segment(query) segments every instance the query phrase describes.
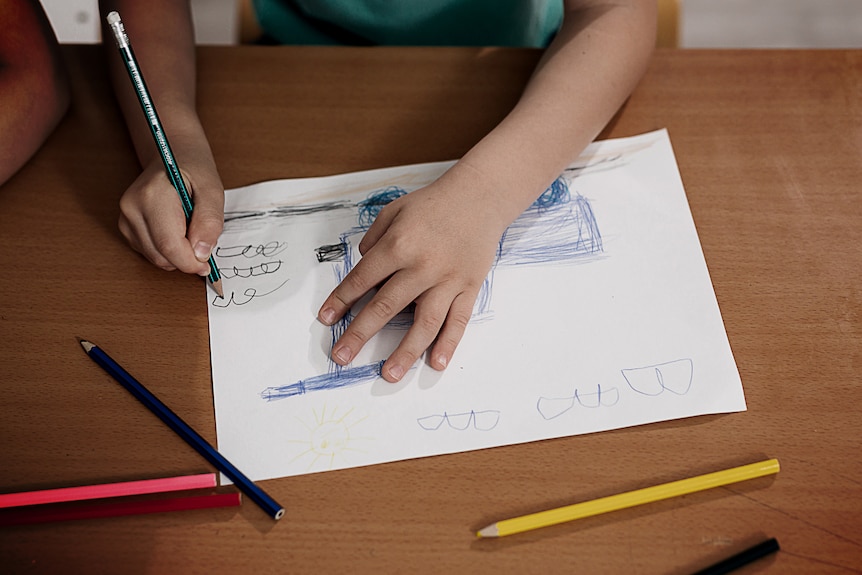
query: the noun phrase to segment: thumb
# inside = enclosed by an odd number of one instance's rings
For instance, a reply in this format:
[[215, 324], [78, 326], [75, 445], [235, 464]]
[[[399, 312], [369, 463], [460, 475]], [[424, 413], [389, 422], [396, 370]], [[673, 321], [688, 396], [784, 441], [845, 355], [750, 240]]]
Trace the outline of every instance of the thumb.
[[207, 261], [223, 229], [224, 217], [224, 191], [220, 185], [206, 187], [202, 189], [195, 189], [194, 198], [194, 207], [187, 231], [187, 237], [198, 260], [203, 262]]

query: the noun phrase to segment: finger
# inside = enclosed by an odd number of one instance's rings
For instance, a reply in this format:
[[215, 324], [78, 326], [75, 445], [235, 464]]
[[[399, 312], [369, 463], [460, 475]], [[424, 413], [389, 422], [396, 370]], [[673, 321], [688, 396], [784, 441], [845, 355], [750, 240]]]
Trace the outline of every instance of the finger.
[[144, 215], [144, 233], [138, 233], [142, 240], [151, 243], [154, 251], [177, 269], [186, 273], [192, 273], [203, 276], [209, 273], [209, 265], [197, 259], [191, 245], [185, 235], [186, 230], [185, 219], [178, 197], [176, 203], [168, 208], [158, 209]]
[[171, 263], [158, 253], [152, 243], [145, 239], [140, 238], [136, 232], [137, 226], [133, 225], [128, 218], [121, 213], [118, 224], [120, 231], [132, 248], [141, 254], [148, 260], [156, 266], [166, 271], [172, 271], [176, 269]]
[[340, 365], [347, 365], [359, 352], [368, 340], [379, 331], [398, 313], [413, 301], [418, 296], [418, 290], [410, 287], [409, 278], [404, 278], [402, 273], [400, 277], [394, 277], [385, 283], [350, 323], [342, 335], [333, 346], [331, 354], [333, 360]]
[[397, 208], [390, 204], [381, 209], [374, 221], [361, 240], [358, 247], [360, 254], [364, 256], [367, 253], [375, 246], [380, 238], [385, 234], [398, 211]]
[[452, 303], [447, 317], [430, 354], [429, 361], [430, 366], [437, 370], [443, 370], [448, 366], [454, 353], [462, 338], [471, 319], [476, 299], [478, 294], [461, 293]]
[[194, 208], [188, 228], [187, 237], [190, 244], [198, 261], [205, 262], [209, 259], [213, 249], [217, 242], [223, 228], [224, 216], [224, 191], [220, 185], [208, 185], [194, 188]]
[[389, 258], [379, 257], [370, 254], [361, 259], [335, 289], [331, 292], [322, 305], [318, 313], [318, 319], [326, 325], [331, 325], [343, 317], [356, 302], [394, 273], [397, 263]]
[[413, 323], [399, 345], [383, 365], [381, 372], [382, 377], [390, 382], [398, 382], [415, 362], [432, 344], [447, 319], [447, 315], [453, 302], [452, 293], [438, 289], [421, 296], [416, 304]]

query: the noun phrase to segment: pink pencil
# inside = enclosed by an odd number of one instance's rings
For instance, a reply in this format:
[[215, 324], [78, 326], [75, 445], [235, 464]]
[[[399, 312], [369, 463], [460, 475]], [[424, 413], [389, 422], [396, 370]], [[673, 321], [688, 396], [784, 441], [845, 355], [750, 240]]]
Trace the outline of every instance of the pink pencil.
[[0, 509], [4, 508], [84, 500], [185, 490], [216, 487], [216, 475], [212, 473], [204, 474], [146, 480], [63, 488], [16, 493], [0, 494]]
[[24, 525], [28, 524], [132, 515], [221, 507], [238, 506], [241, 502], [241, 494], [237, 492], [191, 496], [170, 496], [159, 499], [138, 500], [128, 501], [123, 499], [117, 500], [78, 502], [47, 505], [40, 505], [0, 511], [0, 526]]

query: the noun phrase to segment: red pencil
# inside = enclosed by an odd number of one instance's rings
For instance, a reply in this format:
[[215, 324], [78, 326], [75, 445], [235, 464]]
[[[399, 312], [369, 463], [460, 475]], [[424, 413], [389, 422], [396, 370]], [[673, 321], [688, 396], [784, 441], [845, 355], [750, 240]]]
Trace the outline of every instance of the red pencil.
[[38, 523], [132, 515], [222, 507], [239, 506], [241, 502], [241, 492], [226, 493], [191, 496], [171, 496], [166, 498], [128, 501], [124, 498], [99, 501], [79, 502], [59, 504], [38, 505], [0, 511], [0, 526], [22, 525]]
[[216, 487], [217, 483], [215, 473], [208, 473], [196, 475], [175, 477], [81, 486], [16, 493], [0, 494], [0, 508], [105, 498], [110, 497], [145, 494]]

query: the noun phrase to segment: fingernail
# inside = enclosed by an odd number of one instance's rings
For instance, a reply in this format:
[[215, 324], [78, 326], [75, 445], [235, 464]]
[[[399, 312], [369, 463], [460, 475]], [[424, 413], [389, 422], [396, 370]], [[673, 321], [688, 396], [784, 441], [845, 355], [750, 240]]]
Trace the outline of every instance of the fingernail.
[[350, 348], [346, 346], [343, 346], [333, 350], [334, 357], [344, 363], [349, 362], [351, 356], [351, 352]]
[[202, 241], [198, 241], [194, 247], [194, 251], [195, 255], [198, 260], [203, 262], [207, 261], [211, 254], [212, 249], [211, 245], [207, 243]]
[[388, 367], [388, 372], [391, 378], [395, 380], [400, 380], [403, 375], [404, 371], [402, 366], [396, 364], [392, 366]]
[[446, 367], [448, 363], [448, 359], [446, 355], [445, 354], [441, 354], [437, 356], [437, 361], [441, 368], [442, 370]]
[[320, 317], [323, 323], [330, 325], [335, 321], [335, 313], [334, 309], [330, 308], [326, 308], [320, 312]]

